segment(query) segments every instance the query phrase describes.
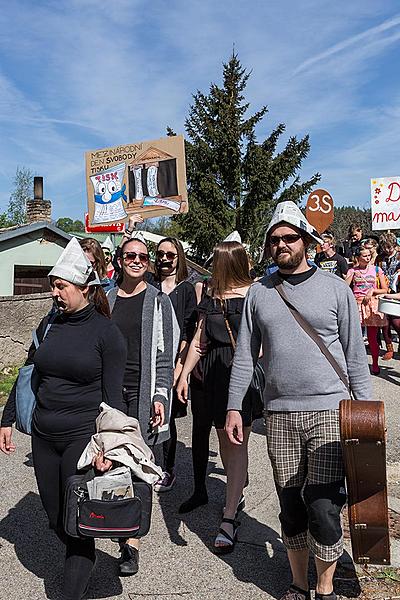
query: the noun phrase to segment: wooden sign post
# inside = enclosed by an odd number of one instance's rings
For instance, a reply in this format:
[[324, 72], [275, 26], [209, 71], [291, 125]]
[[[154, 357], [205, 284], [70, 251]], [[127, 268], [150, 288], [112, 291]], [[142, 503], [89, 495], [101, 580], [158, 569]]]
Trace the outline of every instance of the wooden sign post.
[[334, 206], [332, 197], [329, 192], [323, 189], [318, 189], [312, 192], [311, 192], [308, 198], [306, 206], [306, 217], [308, 222], [321, 234], [327, 230], [333, 222], [334, 218]]

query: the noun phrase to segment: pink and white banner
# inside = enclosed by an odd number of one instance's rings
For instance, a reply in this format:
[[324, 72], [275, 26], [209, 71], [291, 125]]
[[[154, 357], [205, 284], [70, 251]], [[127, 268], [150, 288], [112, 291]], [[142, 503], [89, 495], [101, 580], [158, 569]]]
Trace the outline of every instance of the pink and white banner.
[[372, 222], [372, 230], [377, 230], [400, 229], [400, 176], [398, 177], [388, 177], [371, 179], [371, 200]]

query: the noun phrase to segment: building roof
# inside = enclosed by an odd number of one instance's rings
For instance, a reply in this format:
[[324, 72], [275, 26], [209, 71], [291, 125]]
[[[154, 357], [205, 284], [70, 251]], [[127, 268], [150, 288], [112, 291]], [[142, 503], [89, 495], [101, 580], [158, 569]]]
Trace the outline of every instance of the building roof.
[[65, 232], [54, 225], [50, 222], [44, 221], [40, 221], [40, 222], [0, 229], [0, 243], [7, 240], [32, 233], [33, 233], [42, 229], [46, 229], [50, 231], [54, 234], [68, 241], [71, 239], [71, 235]]

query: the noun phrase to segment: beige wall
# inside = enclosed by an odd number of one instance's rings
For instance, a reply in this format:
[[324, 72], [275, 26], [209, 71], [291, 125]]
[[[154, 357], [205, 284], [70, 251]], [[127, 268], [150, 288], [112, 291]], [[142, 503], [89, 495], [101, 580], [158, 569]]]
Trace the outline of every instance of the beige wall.
[[52, 305], [51, 295], [47, 293], [45, 294], [38, 294], [4, 297], [0, 297], [0, 370], [8, 366], [19, 366], [25, 361], [32, 337], [32, 330], [37, 327], [40, 321], [49, 311]]

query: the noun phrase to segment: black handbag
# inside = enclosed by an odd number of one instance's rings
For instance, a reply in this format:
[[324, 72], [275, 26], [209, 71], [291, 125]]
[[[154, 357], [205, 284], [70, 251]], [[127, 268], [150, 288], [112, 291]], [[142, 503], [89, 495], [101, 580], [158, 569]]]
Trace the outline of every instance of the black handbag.
[[86, 483], [96, 476], [94, 469], [90, 469], [87, 473], [70, 476], [67, 481], [64, 498], [64, 508], [63, 523], [65, 532], [69, 535], [76, 538], [86, 537], [97, 538], [143, 538], [148, 532], [150, 527], [152, 504], [152, 486], [144, 481], [132, 477], [132, 483], [135, 497], [121, 500], [106, 500], [90, 499]]
[[[264, 399], [263, 397], [265, 385], [265, 373], [261, 362], [258, 360], [254, 368], [252, 379], [247, 392], [250, 395], [252, 411], [252, 418], [256, 419], [264, 417]], [[228, 320], [224, 302], [221, 302], [225, 324], [233, 350], [236, 351], [236, 341], [234, 337]]]

